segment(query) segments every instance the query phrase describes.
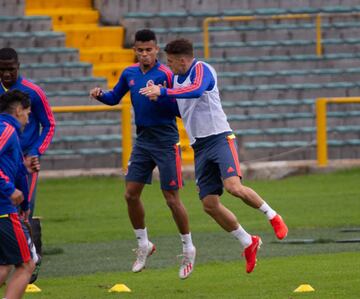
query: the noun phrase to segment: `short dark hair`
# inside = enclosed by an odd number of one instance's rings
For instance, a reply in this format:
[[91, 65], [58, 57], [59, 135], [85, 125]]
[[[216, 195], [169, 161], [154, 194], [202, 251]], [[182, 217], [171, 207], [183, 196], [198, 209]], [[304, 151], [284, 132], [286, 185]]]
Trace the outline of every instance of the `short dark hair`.
[[157, 42], [156, 36], [154, 32], [152, 30], [148, 29], [144, 29], [137, 31], [135, 35], [135, 42], [139, 41], [142, 42], [153, 41]]
[[181, 38], [182, 39], [177, 39], [170, 42], [166, 45], [164, 50], [167, 54], [176, 55], [183, 55], [187, 56], [192, 57], [194, 56], [193, 45], [191, 41], [187, 39]]
[[18, 62], [18, 55], [15, 49], [11, 48], [3, 48], [1, 49], [0, 50], [0, 60], [16, 60], [14, 61]]
[[5, 92], [4, 94], [0, 95], [0, 113], [4, 112], [9, 114], [13, 113], [14, 110], [16, 106], [20, 105], [25, 109], [30, 107], [31, 106], [31, 102], [30, 98], [28, 94], [16, 89]]

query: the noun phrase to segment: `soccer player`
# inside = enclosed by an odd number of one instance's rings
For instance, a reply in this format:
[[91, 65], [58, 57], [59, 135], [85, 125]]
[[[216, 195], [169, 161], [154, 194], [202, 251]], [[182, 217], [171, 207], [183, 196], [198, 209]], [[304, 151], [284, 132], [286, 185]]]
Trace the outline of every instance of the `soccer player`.
[[[50, 144], [55, 132], [55, 119], [44, 91], [38, 86], [20, 75], [19, 70], [20, 64], [17, 52], [12, 48], [2, 48], [0, 51], [0, 94], [2, 94], [9, 90], [17, 89], [26, 93], [30, 96], [31, 102], [31, 113], [29, 118], [29, 122], [26, 126], [24, 131], [20, 138], [21, 146], [26, 160], [32, 161], [35, 159], [39, 159], [41, 155], [45, 153]], [[29, 175], [30, 197], [30, 211], [31, 209], [30, 220], [34, 212], [36, 188], [38, 177], [38, 172]]]
[[140, 90], [140, 94], [145, 95], [154, 100], [158, 97], [163, 98], [164, 96], [177, 99], [179, 110], [195, 154], [195, 171], [196, 181], [199, 188], [199, 195], [206, 213], [210, 215], [224, 230], [230, 233], [239, 240], [244, 249], [243, 254], [246, 260], [246, 272], [251, 274], [256, 264], [256, 257], [257, 251], [261, 244], [261, 237], [253, 236], [246, 232], [239, 223], [235, 215], [220, 202], [220, 197], [223, 192], [223, 187], [231, 194], [241, 199], [250, 206], [257, 209], [266, 215], [274, 229], [277, 238], [282, 239], [286, 237], [288, 229], [281, 217], [252, 189], [243, 185], [241, 181], [242, 176], [237, 152], [235, 137], [229, 125], [225, 114], [222, 108], [217, 83], [217, 73], [209, 64], [195, 59], [193, 53], [193, 46], [191, 42], [185, 39], [177, 39], [167, 44], [165, 50], [167, 57], [167, 64], [174, 73], [173, 88], [169, 88], [158, 86], [147, 87]]
[[[28, 96], [20, 91], [14, 90], [6, 93], [0, 96], [0, 286], [3, 285], [11, 270], [15, 265], [15, 269], [7, 284], [4, 297], [8, 299], [14, 299], [21, 298], [35, 268], [35, 264], [31, 257], [26, 237], [19, 219], [17, 206], [20, 205], [20, 216], [26, 223], [30, 214], [29, 203], [27, 199], [28, 191], [27, 179], [26, 178], [27, 173], [19, 140], [19, 136], [23, 127], [27, 124], [30, 112], [30, 100]], [[38, 171], [39, 164], [35, 159], [28, 167]]]
[[[25, 159], [28, 163], [36, 161], [40, 165], [40, 156], [45, 153], [52, 140], [55, 130], [55, 120], [44, 91], [38, 86], [20, 75], [19, 70], [20, 65], [17, 52], [12, 48], [1, 48], [0, 53], [0, 95], [9, 90], [17, 89], [28, 94], [31, 100], [31, 113], [29, 117], [29, 121], [20, 137], [20, 143]], [[38, 178], [38, 172], [33, 172], [28, 175], [28, 180], [30, 188], [29, 193], [30, 211], [29, 220], [31, 226], [32, 224], [32, 217], [34, 212], [36, 195], [36, 190]], [[36, 258], [37, 267], [32, 278], [32, 282], [36, 280], [41, 261], [40, 256], [38, 261]], [[40, 240], [33, 240], [36, 245], [41, 242]]]
[[132, 105], [134, 110], [137, 136], [135, 144], [132, 150], [126, 177], [126, 186], [125, 197], [127, 204], [129, 217], [138, 242], [137, 257], [132, 267], [132, 272], [139, 272], [143, 270], [147, 259], [155, 250], [155, 245], [149, 241], [145, 220], [145, 214], [143, 204], [140, 197], [145, 184], [151, 184], [152, 170], [157, 166], [160, 174], [161, 188], [164, 197], [179, 231], [183, 247], [183, 258], [180, 266], [179, 277], [184, 280], [192, 273], [195, 260], [196, 250], [192, 242], [187, 212], [179, 197], [178, 189], [182, 187], [183, 183], [181, 172], [181, 164], [179, 136], [175, 118], [179, 112], [175, 99], [162, 103], [161, 100], [155, 102], [138, 93], [141, 87], [159, 85], [172, 86], [172, 72], [166, 67], [157, 61], [157, 55], [159, 50], [154, 32], [146, 28], [135, 33], [134, 50], [138, 63], [125, 69], [113, 90], [105, 92], [99, 88], [95, 88], [90, 91], [90, 95], [96, 99], [108, 105], [117, 105], [125, 94], [130, 90]]

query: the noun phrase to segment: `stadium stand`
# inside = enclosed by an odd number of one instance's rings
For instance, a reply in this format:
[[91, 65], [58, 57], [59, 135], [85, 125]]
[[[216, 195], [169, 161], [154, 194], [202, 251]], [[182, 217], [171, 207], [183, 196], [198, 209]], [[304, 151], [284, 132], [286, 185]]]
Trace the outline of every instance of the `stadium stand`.
[[[218, 70], [221, 93], [229, 120], [239, 139], [241, 161], [311, 159], [316, 159], [315, 136], [315, 114], [314, 105], [316, 97], [349, 96], [359, 96], [360, 71], [359, 58], [360, 39], [357, 32], [360, 25], [360, 16], [348, 15], [354, 12], [360, 13], [360, 5], [354, 0], [324, 0], [316, 1], [304, 0], [293, 2], [272, 0], [266, 1], [202, 0], [198, 1], [174, 0], [144, 1], [32, 0], [0, 0], [0, 44], [15, 47], [20, 54], [22, 74], [32, 79], [46, 90], [52, 106], [73, 105], [99, 105], [94, 101], [89, 101], [88, 92], [92, 86], [112, 87], [116, 82], [123, 68], [133, 62], [134, 57], [130, 48], [135, 30], [147, 27], [152, 28], [157, 34], [162, 46], [171, 39], [182, 36], [194, 41], [196, 54], [200, 59], [204, 55], [203, 32], [202, 24], [205, 17], [245, 15], [270, 16], [276, 14], [337, 14], [322, 20], [323, 57], [316, 56], [315, 25], [314, 20], [262, 20], [250, 22], [226, 22], [214, 23], [209, 28], [211, 57], [207, 60]], [[102, 112], [94, 114], [82, 113], [57, 114], [58, 127], [53, 144], [44, 160], [45, 169], [103, 167], [119, 167], [122, 154], [119, 112]], [[330, 157], [350, 158], [359, 157], [359, 115], [360, 107], [356, 104], [342, 105], [329, 105], [328, 122]]]
[[[316, 56], [316, 27], [314, 19], [294, 20], [261, 20], [250, 22], [221, 22], [212, 24], [209, 28], [211, 58], [207, 59], [218, 70], [221, 93], [232, 126], [241, 140], [241, 157], [243, 161], [260, 159], [312, 159], [317, 156], [314, 150], [315, 130], [315, 98], [320, 97], [342, 97], [359, 95], [358, 55], [359, 43], [357, 31], [360, 24], [358, 15], [348, 15], [360, 11], [360, 7], [357, 2], [352, 0], [338, 1], [298, 1], [294, 2], [282, 1], [227, 1], [180, 1], [159, 1], [151, 8], [146, 8], [146, 2], [127, 4], [123, 1], [116, 1], [127, 13], [123, 13], [120, 22], [128, 29], [126, 35], [131, 36], [133, 28], [150, 27], [154, 29], [163, 45], [171, 39], [178, 37], [186, 37], [194, 42], [197, 57], [204, 57], [203, 22], [205, 17], [252, 16], [269, 16], [281, 14], [337, 14], [321, 18], [323, 57]], [[360, 107], [356, 104], [344, 105], [330, 105], [329, 110], [330, 137], [344, 139], [328, 141], [335, 157], [353, 157], [359, 153], [355, 146], [356, 142], [346, 142], [347, 138], [357, 140], [358, 134], [351, 125], [360, 123], [357, 116]], [[101, 13], [108, 23], [115, 23], [120, 21], [113, 18], [106, 4], [96, 1]], [[259, 130], [261, 136], [243, 133], [251, 129]], [[299, 132], [291, 130], [303, 127], [312, 129]], [[342, 134], [333, 134], [341, 124]], [[290, 152], [287, 156], [277, 154], [284, 153], [288, 148]], [[267, 141], [266, 145], [258, 142], [259, 138]], [[299, 153], [291, 151], [297, 148], [302, 148]], [[266, 128], [273, 128], [271, 135]]]

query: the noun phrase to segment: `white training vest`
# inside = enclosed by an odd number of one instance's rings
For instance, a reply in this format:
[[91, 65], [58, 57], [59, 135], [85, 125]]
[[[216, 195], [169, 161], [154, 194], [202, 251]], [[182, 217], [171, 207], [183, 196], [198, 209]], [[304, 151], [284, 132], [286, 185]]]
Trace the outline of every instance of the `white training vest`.
[[181, 85], [178, 81], [178, 76], [174, 75], [174, 84], [173, 88], [178, 88], [191, 86], [190, 75], [197, 64], [201, 63], [210, 70], [215, 80], [215, 83], [213, 89], [209, 91], [205, 91], [200, 98], [177, 98], [178, 107], [186, 130], [190, 140], [190, 144], [194, 143], [196, 138], [200, 138], [218, 134], [229, 131], [231, 131], [231, 129], [221, 105], [221, 102], [217, 85], [217, 74], [213, 67], [206, 63], [198, 61], [192, 68], [188, 76]]

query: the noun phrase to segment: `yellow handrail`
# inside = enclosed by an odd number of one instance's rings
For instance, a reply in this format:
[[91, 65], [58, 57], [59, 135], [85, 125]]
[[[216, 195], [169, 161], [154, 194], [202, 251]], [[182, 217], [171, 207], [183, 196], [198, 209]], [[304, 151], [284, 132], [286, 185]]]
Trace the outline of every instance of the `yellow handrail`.
[[344, 17], [355, 16], [359, 16], [360, 13], [356, 12], [352, 13], [337, 13], [321, 14], [323, 13], [315, 14], [283, 14], [268, 16], [235, 16], [213, 17], [209, 17], [205, 18], [203, 22], [204, 54], [204, 58], [210, 58], [209, 33], [209, 24], [211, 23], [227, 21], [232, 22], [240, 21], [241, 22], [260, 20], [275, 20], [298, 19], [315, 19], [316, 31], [316, 53], [320, 58], [323, 53], [322, 38], [322, 18], [324, 17], [331, 18], [329, 17], [340, 16]]
[[326, 116], [327, 108], [327, 104], [330, 103], [342, 104], [347, 103], [360, 103], [360, 97], [352, 97], [342, 98], [318, 98], [316, 101], [316, 114], [317, 136], [317, 156], [318, 166], [323, 167], [327, 166], [328, 162], [327, 137], [327, 120]]
[[131, 108], [130, 101], [129, 97], [125, 97], [122, 101], [122, 105], [110, 106], [101, 106], [103, 105], [95, 106], [97, 105], [89, 106], [64, 106], [52, 107], [52, 111], [55, 113], [70, 113], [89, 112], [112, 111], [122, 111], [122, 166], [123, 170], [126, 170], [130, 156], [132, 145], [131, 122]]

